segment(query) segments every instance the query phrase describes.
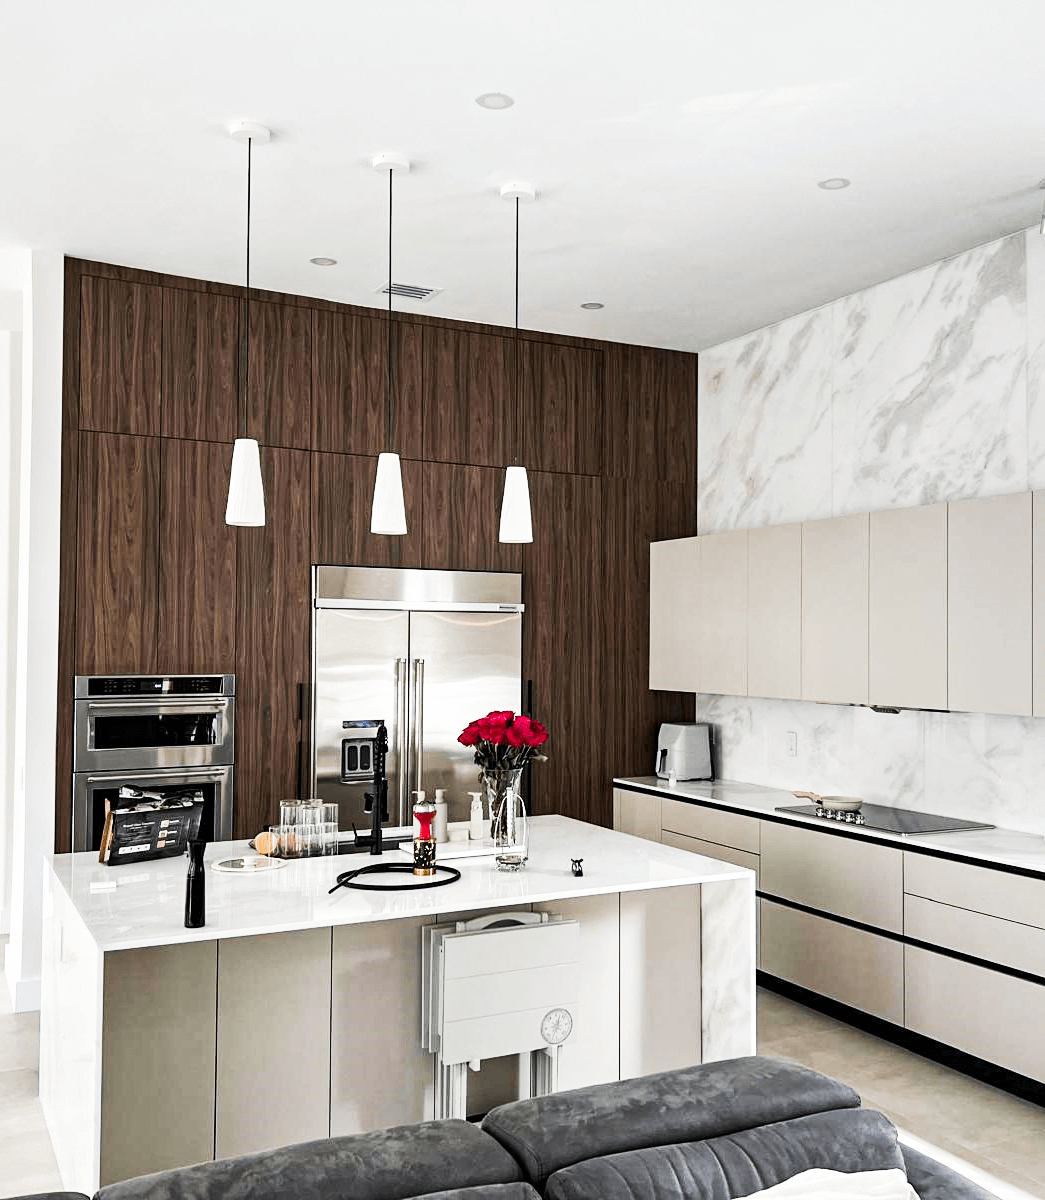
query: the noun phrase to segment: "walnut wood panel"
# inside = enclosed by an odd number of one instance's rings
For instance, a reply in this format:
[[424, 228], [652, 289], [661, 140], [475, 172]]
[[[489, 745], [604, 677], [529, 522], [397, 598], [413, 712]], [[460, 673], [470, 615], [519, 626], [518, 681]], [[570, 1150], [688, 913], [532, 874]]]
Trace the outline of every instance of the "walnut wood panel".
[[533, 680], [533, 714], [549, 726], [548, 761], [534, 765], [531, 774], [531, 802], [536, 812], [556, 812], [606, 825], [612, 824], [611, 791], [599, 774], [602, 768], [603, 649], [599, 619], [603, 567], [601, 539], [591, 535], [601, 522], [601, 480], [589, 477], [529, 472], [534, 523], [534, 542], [524, 547], [523, 563], [524, 635], [524, 680]]
[[518, 544], [503, 544], [498, 541], [504, 472], [495, 468], [428, 463], [423, 465], [423, 566], [433, 568], [467, 570], [520, 571], [522, 562], [522, 547]]
[[290, 304], [262, 302], [250, 299], [249, 385], [246, 402], [248, 435], [265, 445], [288, 447], [309, 448], [311, 441], [312, 357], [312, 315], [310, 311]]
[[676, 480], [694, 485], [696, 468], [696, 357], [691, 354], [626, 345], [608, 344], [604, 353], [606, 414], [605, 473], [610, 476], [652, 480]]
[[312, 453], [311, 545], [313, 562], [375, 566], [422, 566], [422, 465], [418, 462], [403, 458], [401, 463], [408, 533], [404, 536], [375, 535], [370, 533], [370, 521], [377, 463], [373, 456]]
[[[357, 454], [377, 454], [389, 448], [387, 441], [388, 320], [320, 311], [314, 312], [312, 449]], [[406, 458], [420, 458], [422, 438], [421, 415], [421, 330], [403, 321], [393, 321], [393, 447]]]
[[423, 341], [424, 383], [424, 459], [432, 461], [503, 467], [513, 461], [517, 437], [514, 389], [514, 341], [510, 338], [460, 332], [455, 329], [425, 327]]
[[237, 727], [234, 837], [249, 837], [277, 818], [279, 800], [300, 795], [303, 747], [301, 714], [309, 673], [309, 617], [310, 583], [309, 542], [310, 454], [299, 451], [262, 447], [261, 456], [267, 519], [265, 527], [237, 529]]
[[156, 637], [160, 468], [159, 439], [81, 432], [79, 460], [77, 569], [79, 580], [76, 621], [75, 674], [149, 672], [156, 670]]
[[696, 534], [696, 516], [693, 489], [687, 485], [622, 479], [603, 479], [602, 513], [605, 555], [600, 610], [602, 622], [606, 736], [603, 742], [602, 790], [609, 796], [608, 780], [617, 774], [649, 774], [653, 763], [657, 729], [662, 721], [693, 720], [695, 701], [692, 694], [649, 691], [648, 682], [649, 626], [649, 542]]
[[232, 441], [238, 431], [239, 361], [240, 320], [243, 305], [233, 298], [167, 287], [163, 289], [162, 386], [161, 431], [165, 436], [212, 441]]
[[186, 674], [236, 672], [235, 603], [237, 571], [237, 531], [224, 523], [232, 444], [163, 439], [162, 443], [159, 530], [160, 547], [156, 669], [161, 672]]
[[522, 417], [522, 463], [535, 470], [595, 475], [602, 474], [604, 425], [602, 352], [526, 340], [519, 343]]
[[80, 428], [114, 433], [155, 434], [160, 433], [160, 363], [162, 291], [159, 287], [84, 276], [81, 281], [80, 329]]

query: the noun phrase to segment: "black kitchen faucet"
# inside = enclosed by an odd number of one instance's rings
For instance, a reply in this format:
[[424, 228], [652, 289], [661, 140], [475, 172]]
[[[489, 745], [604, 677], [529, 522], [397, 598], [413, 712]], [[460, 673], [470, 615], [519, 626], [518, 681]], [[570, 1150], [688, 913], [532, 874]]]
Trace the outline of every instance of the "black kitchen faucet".
[[388, 748], [387, 730], [383, 720], [377, 723], [377, 732], [374, 740], [373, 791], [364, 794], [367, 809], [371, 814], [370, 855], [379, 855], [383, 854], [383, 838], [382, 821], [388, 820], [387, 795], [388, 783], [386, 773], [386, 756]]

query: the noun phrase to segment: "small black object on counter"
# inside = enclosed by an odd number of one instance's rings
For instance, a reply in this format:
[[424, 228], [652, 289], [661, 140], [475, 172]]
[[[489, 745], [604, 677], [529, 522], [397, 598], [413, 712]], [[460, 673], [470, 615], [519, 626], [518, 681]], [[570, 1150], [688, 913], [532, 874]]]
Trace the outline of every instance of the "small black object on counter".
[[186, 879], [185, 928], [199, 928], [205, 926], [205, 899], [206, 871], [204, 863], [205, 841], [198, 839], [188, 840], [189, 865]]
[[573, 875], [577, 877], [583, 876], [583, 858], [571, 858], [572, 870]]

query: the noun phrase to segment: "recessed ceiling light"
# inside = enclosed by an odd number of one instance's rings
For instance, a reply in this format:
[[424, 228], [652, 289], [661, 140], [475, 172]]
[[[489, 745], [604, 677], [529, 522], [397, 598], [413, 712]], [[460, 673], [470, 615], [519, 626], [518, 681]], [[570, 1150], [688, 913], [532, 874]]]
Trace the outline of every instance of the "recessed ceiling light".
[[506, 94], [498, 92], [491, 92], [482, 94], [476, 98], [476, 103], [480, 106], [492, 110], [502, 110], [513, 106], [514, 102], [513, 98]]
[[840, 190], [850, 186], [851, 181], [843, 177], [833, 177], [818, 182], [818, 187], [825, 190]]
[[333, 258], [319, 256], [321, 257], [314, 257], [309, 260], [311, 264], [323, 267], [329, 267], [337, 264], [337, 260]]
[[599, 310], [604, 308], [604, 304], [600, 302], [584, 302], [579, 306], [583, 309], [592, 311]]

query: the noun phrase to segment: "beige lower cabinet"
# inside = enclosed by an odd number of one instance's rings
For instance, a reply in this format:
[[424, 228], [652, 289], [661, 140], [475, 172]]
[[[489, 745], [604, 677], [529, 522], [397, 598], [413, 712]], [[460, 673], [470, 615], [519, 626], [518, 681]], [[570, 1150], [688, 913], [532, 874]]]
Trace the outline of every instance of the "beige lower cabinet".
[[[1015, 922], [1045, 928], [1045, 879], [1018, 875], [1001, 870], [937, 858], [922, 854], [905, 852], [904, 889], [906, 893]], [[1045, 963], [1039, 973], [1045, 974]]]
[[905, 935], [910, 938], [1031, 974], [1045, 976], [1045, 929], [976, 912], [916, 896], [905, 895]]
[[1031, 1078], [1045, 1083], [1045, 1040], [1040, 1033], [1045, 1024], [1045, 986], [909, 945], [906, 949], [905, 998], [907, 1028]]
[[904, 945], [899, 941], [763, 899], [760, 903], [762, 942], [761, 968], [770, 974], [899, 1025], [904, 1023]]
[[661, 806], [659, 796], [616, 788], [613, 792], [613, 826], [616, 831], [658, 842], [661, 840]]
[[757, 817], [737, 814], [708, 805], [688, 803], [662, 796], [660, 819], [662, 829], [731, 847], [755, 855], [760, 852], [760, 823]]
[[663, 844], [716, 859], [749, 869], [756, 873], [756, 888], [759, 868], [759, 856], [733, 847], [664, 830], [661, 839]]

